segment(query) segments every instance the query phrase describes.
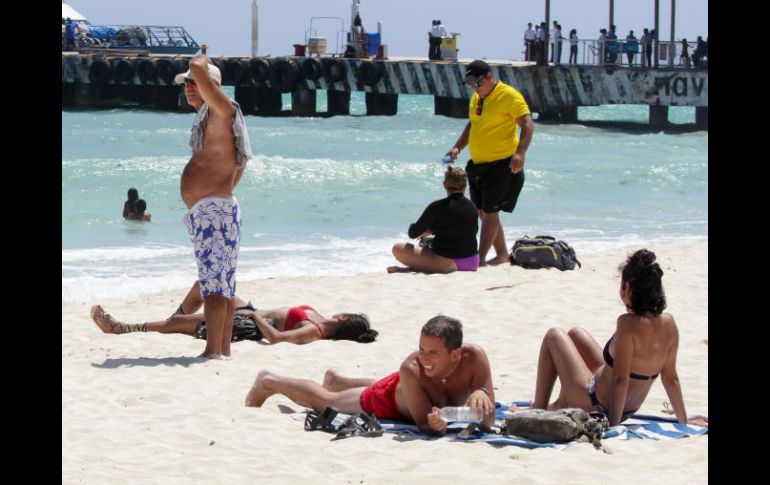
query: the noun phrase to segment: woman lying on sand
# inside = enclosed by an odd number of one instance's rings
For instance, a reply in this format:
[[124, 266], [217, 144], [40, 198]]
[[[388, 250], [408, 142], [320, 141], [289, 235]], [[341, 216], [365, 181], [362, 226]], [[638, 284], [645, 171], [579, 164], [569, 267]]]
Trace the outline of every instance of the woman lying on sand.
[[[708, 426], [707, 420], [699, 416], [688, 420], [676, 367], [676, 359], [679, 340], [678, 329], [671, 314], [663, 313], [667, 303], [661, 281], [663, 273], [653, 252], [643, 249], [632, 254], [620, 268], [622, 273], [620, 296], [628, 312], [618, 317], [615, 333], [606, 344], [603, 350], [588, 332], [577, 327], [567, 332], [559, 328], [550, 328], [542, 341], [538, 365], [536, 387], [533, 407], [553, 409], [573, 407], [602, 412], [608, 417], [610, 426], [619, 424], [640, 408], [654, 382], [659, 375], [679, 422]], [[557, 376], [562, 386], [558, 399], [549, 405], [550, 396]]]
[[[325, 318], [310, 306], [305, 305], [289, 308], [280, 308], [259, 311], [235, 295], [236, 319], [241, 315], [249, 317], [264, 338], [270, 343], [285, 342], [303, 344], [322, 339], [345, 340], [367, 343], [374, 341], [379, 332], [370, 328], [370, 324], [366, 316], [361, 314], [338, 313], [329, 318]], [[193, 313], [200, 309], [203, 302], [200, 294], [198, 281], [192, 287], [176, 312], [166, 320], [136, 324], [123, 323], [106, 313], [100, 305], [94, 305], [91, 309], [91, 317], [103, 332], [119, 334], [137, 332], [180, 333], [193, 336], [200, 333], [199, 325], [205, 322], [204, 313]]]

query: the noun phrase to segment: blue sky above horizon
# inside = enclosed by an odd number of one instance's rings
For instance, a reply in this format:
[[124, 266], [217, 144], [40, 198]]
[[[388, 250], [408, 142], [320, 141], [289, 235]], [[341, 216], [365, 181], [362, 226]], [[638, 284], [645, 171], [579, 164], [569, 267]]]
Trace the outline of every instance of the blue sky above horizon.
[[[432, 19], [440, 18], [449, 32], [459, 32], [458, 45], [460, 58], [520, 59], [523, 48], [523, 35], [527, 22], [536, 23], [545, 20], [545, 0], [491, 0], [484, 3], [452, 0], [361, 0], [360, 12], [366, 31], [376, 32], [378, 20], [383, 24], [382, 44], [387, 44], [389, 56], [427, 56], [427, 33]], [[251, 0], [72, 0], [66, 2], [95, 24], [182, 25], [199, 44], [209, 44], [209, 55], [251, 56]], [[312, 17], [341, 17], [345, 30], [350, 22], [351, 0], [259, 0], [259, 56], [293, 54], [293, 44], [304, 42]], [[599, 29], [609, 24], [609, 0], [551, 0], [550, 19], [561, 22], [565, 35], [575, 27], [580, 38], [593, 39], [598, 37]], [[629, 30], [634, 30], [636, 36], [640, 38], [644, 27], [654, 28], [654, 1], [614, 0], [614, 18], [619, 38], [624, 38]], [[708, 0], [677, 0], [675, 38], [694, 41], [698, 35], [708, 38]], [[319, 36], [327, 36], [330, 51], [335, 49], [335, 37], [341, 23], [337, 20], [317, 20], [313, 22]], [[659, 21], [661, 41], [670, 39], [671, 0], [661, 0]]]

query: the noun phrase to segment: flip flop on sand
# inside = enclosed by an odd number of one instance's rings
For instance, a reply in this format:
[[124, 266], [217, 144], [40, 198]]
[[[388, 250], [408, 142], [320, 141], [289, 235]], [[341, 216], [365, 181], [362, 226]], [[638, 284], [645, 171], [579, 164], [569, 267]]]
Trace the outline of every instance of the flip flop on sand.
[[377, 437], [383, 435], [383, 429], [375, 415], [363, 412], [356, 416], [352, 416], [345, 421], [339, 429], [332, 441], [356, 436], [369, 437]]
[[314, 411], [308, 410], [305, 418], [304, 429], [307, 431], [321, 430], [326, 432], [335, 433], [338, 431], [340, 426], [332, 424], [339, 411], [333, 407], [326, 407], [321, 413], [317, 413]]

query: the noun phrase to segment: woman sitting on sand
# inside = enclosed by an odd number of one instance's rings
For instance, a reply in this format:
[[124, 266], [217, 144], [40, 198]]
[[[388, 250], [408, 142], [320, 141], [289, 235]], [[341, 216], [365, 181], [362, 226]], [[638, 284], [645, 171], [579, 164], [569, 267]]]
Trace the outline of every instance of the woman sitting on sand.
[[448, 197], [433, 202], [425, 209], [418, 221], [410, 225], [408, 232], [410, 238], [433, 236], [429, 246], [420, 245], [416, 246], [411, 243], [396, 243], [391, 250], [396, 259], [407, 267], [391, 266], [386, 269], [389, 273], [418, 271], [428, 273], [446, 273], [456, 271], [476, 271], [479, 265], [479, 256], [476, 235], [478, 231], [478, 215], [475, 205], [463, 195], [467, 185], [467, 174], [463, 168], [450, 166], [446, 170], [443, 184]]
[[[661, 281], [663, 273], [653, 252], [643, 249], [632, 254], [620, 268], [622, 275], [620, 289], [620, 296], [628, 312], [618, 317], [615, 333], [606, 344], [603, 350], [587, 331], [576, 327], [567, 332], [559, 328], [550, 328], [542, 341], [538, 364], [535, 395], [532, 407], [554, 409], [573, 407], [602, 412], [608, 417], [610, 426], [619, 424], [640, 408], [655, 380], [659, 375], [679, 422], [707, 426], [707, 420], [699, 417], [688, 420], [676, 367], [676, 359], [679, 340], [678, 329], [671, 315], [663, 312], [667, 303]], [[557, 377], [562, 385], [558, 399], [549, 405], [550, 396]]]
[[[310, 306], [304, 305], [291, 308], [280, 308], [259, 311], [235, 295], [236, 317], [243, 315], [249, 317], [248, 324], [253, 323], [265, 339], [270, 343], [287, 342], [297, 344], [303, 344], [322, 339], [341, 340], [350, 340], [362, 343], [373, 342], [379, 333], [371, 328], [366, 315], [343, 313], [336, 314], [329, 318], [325, 318]], [[201, 336], [200, 326], [205, 325], [204, 313], [192, 313], [199, 310], [203, 302], [200, 294], [199, 283], [195, 282], [176, 312], [166, 320], [136, 324], [122, 323], [106, 313], [100, 305], [96, 305], [91, 308], [91, 317], [103, 332], [119, 334], [137, 332], [182, 333], [188, 335]]]

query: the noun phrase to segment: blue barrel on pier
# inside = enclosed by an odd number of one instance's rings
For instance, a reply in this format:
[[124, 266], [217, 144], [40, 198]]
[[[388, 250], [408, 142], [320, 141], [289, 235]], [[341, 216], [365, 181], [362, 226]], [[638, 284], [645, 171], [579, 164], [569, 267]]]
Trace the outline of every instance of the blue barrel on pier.
[[368, 33], [368, 55], [376, 57], [378, 55], [379, 49], [381, 42], [381, 33]]

